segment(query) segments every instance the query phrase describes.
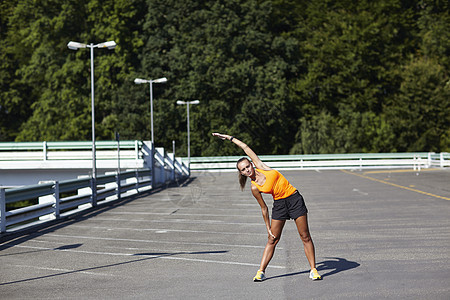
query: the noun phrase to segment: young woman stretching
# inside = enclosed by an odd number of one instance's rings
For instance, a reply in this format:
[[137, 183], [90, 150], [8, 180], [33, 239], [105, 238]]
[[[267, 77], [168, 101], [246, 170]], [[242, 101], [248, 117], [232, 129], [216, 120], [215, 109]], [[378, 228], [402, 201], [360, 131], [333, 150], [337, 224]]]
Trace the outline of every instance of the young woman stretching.
[[[280, 239], [286, 220], [294, 219], [303, 244], [305, 253], [311, 268], [309, 277], [313, 280], [320, 280], [321, 278], [315, 267], [315, 248], [309, 232], [307, 217], [307, 210], [303, 198], [296, 188], [291, 185], [282, 174], [264, 164], [250, 147], [243, 142], [229, 135], [217, 133], [213, 133], [213, 136], [219, 137], [223, 140], [227, 139], [239, 146], [251, 158], [253, 165], [248, 159], [244, 157], [238, 160], [236, 165], [239, 172], [239, 182], [242, 190], [244, 189], [247, 178], [251, 178], [251, 191], [261, 207], [263, 217], [268, 233], [268, 241], [265, 247], [259, 270], [253, 280], [256, 281], [262, 281], [266, 279], [264, 272], [266, 268], [273, 256], [275, 248]], [[261, 194], [262, 193], [272, 194], [274, 200], [272, 212], [272, 219], [270, 223], [268, 208]]]

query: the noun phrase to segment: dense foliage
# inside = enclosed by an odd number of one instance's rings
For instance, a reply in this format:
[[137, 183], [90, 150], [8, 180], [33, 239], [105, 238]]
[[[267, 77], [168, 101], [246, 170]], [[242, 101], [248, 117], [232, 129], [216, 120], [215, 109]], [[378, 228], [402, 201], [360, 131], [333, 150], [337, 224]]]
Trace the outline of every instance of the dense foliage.
[[177, 106], [175, 101], [200, 99], [200, 104], [190, 107], [192, 156], [239, 154], [239, 149], [210, 136], [213, 131], [225, 132], [241, 138], [262, 154], [433, 151], [450, 151], [450, 18], [448, 1], [368, 0], [320, 0], [312, 1], [290, 0], [58, 0], [9, 0], [0, 3], [0, 141], [91, 140], [90, 65], [89, 48], [71, 52], [66, 46], [69, 41], [96, 43], [113, 40], [118, 44], [115, 50], [95, 49], [95, 94], [96, 134], [98, 140], [112, 140], [117, 130], [123, 139], [150, 140], [150, 110], [148, 85], [134, 85], [133, 79], [168, 77], [168, 83], [153, 84], [155, 145], [172, 149], [172, 140], [176, 141], [178, 155], [186, 155], [186, 106]]

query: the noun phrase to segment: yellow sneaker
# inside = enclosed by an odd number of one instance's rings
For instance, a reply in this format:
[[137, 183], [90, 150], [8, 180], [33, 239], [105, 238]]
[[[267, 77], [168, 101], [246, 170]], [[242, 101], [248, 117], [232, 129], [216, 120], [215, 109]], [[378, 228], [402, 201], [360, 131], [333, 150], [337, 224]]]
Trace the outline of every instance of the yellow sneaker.
[[313, 280], [320, 280], [322, 279], [318, 272], [316, 268], [312, 269], [311, 269], [310, 275], [309, 278]]
[[264, 272], [260, 270], [258, 270], [255, 277], [253, 279], [254, 282], [260, 282], [266, 279]]

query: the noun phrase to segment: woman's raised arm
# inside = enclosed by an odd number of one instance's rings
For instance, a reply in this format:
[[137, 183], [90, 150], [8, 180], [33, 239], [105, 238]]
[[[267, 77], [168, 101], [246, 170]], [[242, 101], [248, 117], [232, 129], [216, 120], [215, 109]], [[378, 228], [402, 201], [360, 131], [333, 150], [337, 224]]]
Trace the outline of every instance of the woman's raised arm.
[[212, 135], [218, 137], [223, 140], [227, 139], [234, 143], [242, 149], [247, 154], [258, 169], [268, 170], [272, 169], [269, 167], [261, 161], [257, 155], [248, 145], [236, 138], [232, 136], [224, 134], [216, 133], [212, 133]]

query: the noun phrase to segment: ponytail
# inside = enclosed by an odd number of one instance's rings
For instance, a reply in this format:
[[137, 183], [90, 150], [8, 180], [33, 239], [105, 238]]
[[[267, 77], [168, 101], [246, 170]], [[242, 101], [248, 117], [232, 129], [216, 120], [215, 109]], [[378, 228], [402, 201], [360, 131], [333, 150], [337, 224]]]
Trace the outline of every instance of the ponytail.
[[238, 175], [240, 187], [241, 191], [243, 191], [245, 187], [247, 179], [247, 176], [242, 175], [238, 170]]
[[247, 176], [242, 175], [239, 169], [238, 168], [238, 164], [243, 161], [246, 160], [250, 162], [247, 157], [243, 157], [239, 159], [236, 164], [236, 168], [238, 169], [238, 177], [241, 190], [242, 192], [244, 189], [246, 184], [247, 178]]

